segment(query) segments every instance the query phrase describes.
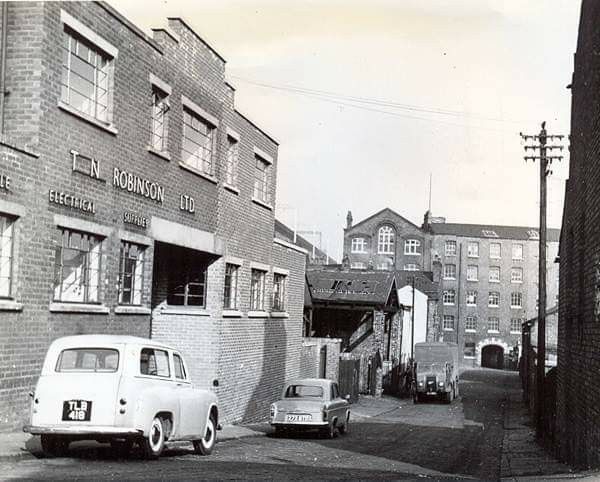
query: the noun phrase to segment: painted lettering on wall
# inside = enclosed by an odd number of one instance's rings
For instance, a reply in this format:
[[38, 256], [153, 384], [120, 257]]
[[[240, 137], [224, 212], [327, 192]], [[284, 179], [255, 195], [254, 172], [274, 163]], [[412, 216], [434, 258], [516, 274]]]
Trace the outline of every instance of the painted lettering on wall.
[[189, 212], [190, 213], [194, 213], [195, 211], [195, 201], [193, 197], [186, 195], [182, 194], [181, 196], [180, 194], [180, 210]]
[[7, 190], [5, 191], [10, 191], [11, 189], [11, 179], [8, 175], [2, 174], [0, 172], [0, 189]]
[[134, 225], [139, 227], [146, 228], [149, 226], [149, 219], [136, 213], [128, 211], [123, 212], [123, 219], [124, 223]]
[[72, 209], [94, 214], [96, 213], [94, 201], [71, 194], [50, 189], [49, 192], [49, 200], [50, 202], [68, 207]]
[[164, 187], [157, 183], [140, 177], [136, 175], [126, 171], [114, 168], [113, 175], [113, 185], [121, 189], [155, 201], [159, 203], [164, 203]]
[[72, 156], [72, 170], [83, 174], [95, 179], [100, 179], [99, 170], [99, 161], [91, 157], [85, 156], [74, 150], [71, 150], [70, 152]]

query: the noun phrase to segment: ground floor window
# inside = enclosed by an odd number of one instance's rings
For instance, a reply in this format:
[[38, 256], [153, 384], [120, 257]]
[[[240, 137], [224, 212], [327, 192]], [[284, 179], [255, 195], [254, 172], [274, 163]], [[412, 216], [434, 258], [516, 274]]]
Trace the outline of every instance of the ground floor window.
[[238, 276], [239, 266], [233, 264], [227, 263], [225, 268], [224, 291], [224, 309], [237, 309]]
[[264, 303], [265, 281], [265, 276], [266, 272], [261, 270], [256, 269], [252, 269], [251, 274], [251, 298], [250, 309], [258, 311], [264, 311], [265, 307]]
[[208, 263], [202, 253], [184, 248], [174, 247], [171, 255], [168, 276], [167, 304], [172, 305], [202, 307], [206, 307], [206, 293], [207, 283], [206, 283]]
[[12, 263], [13, 247], [13, 241], [14, 237], [13, 232], [13, 228], [14, 220], [4, 215], [0, 214], [0, 297], [9, 297], [11, 293]]
[[101, 258], [101, 239], [92, 234], [65, 229], [61, 229], [61, 244], [56, 248], [55, 258], [54, 300], [64, 302], [94, 303], [99, 301], [100, 272]]
[[464, 357], [467, 358], [474, 358], [475, 356], [475, 343], [473, 342], [465, 342], [464, 351]]
[[452, 315], [444, 315], [443, 318], [443, 329], [449, 331], [454, 330], [454, 316]]
[[285, 311], [286, 307], [285, 301], [286, 291], [286, 278], [285, 274], [275, 273], [273, 279], [273, 311]]
[[119, 304], [136, 305], [141, 305], [142, 300], [144, 255], [145, 247], [124, 241], [122, 241], [120, 250], [119, 287]]

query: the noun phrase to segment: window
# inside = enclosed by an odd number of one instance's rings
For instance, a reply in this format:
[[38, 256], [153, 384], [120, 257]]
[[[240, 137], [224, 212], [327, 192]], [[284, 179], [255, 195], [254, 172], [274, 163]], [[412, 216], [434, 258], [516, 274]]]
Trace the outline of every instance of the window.
[[269, 202], [269, 191], [268, 187], [269, 179], [269, 163], [258, 156], [255, 156], [255, 167], [254, 190], [254, 197], [260, 201], [267, 203]]
[[167, 124], [169, 107], [168, 100], [168, 94], [153, 84], [152, 89], [152, 138], [151, 142], [152, 148], [160, 152], [167, 151]]
[[339, 392], [338, 387], [336, 383], [333, 383], [331, 386], [331, 399], [334, 400], [338, 398], [339, 398]]
[[140, 356], [140, 374], [144, 375], [164, 377], [170, 377], [170, 372], [168, 354], [166, 351], [157, 349], [147, 348], [142, 348]]
[[475, 342], [465, 342], [464, 351], [464, 358], [468, 359], [472, 359], [475, 358]]
[[445, 290], [443, 293], [443, 303], [446, 305], [454, 305], [455, 303], [455, 291], [453, 290]]
[[520, 318], [512, 318], [511, 320], [510, 331], [514, 333], [520, 333], [522, 328], [522, 319]]
[[456, 279], [456, 265], [452, 264], [445, 264], [444, 267], [444, 279]]
[[226, 263], [225, 269], [224, 288], [224, 309], [237, 309], [238, 278], [239, 266], [234, 264]]
[[445, 255], [448, 256], [455, 256], [456, 254], [456, 250], [457, 246], [456, 241], [452, 240], [449, 240], [445, 241]]
[[489, 317], [488, 320], [488, 332], [499, 332], [499, 318], [497, 317]]
[[63, 350], [60, 354], [55, 370], [58, 372], [116, 372], [118, 368], [119, 356], [119, 351], [114, 349], [94, 348], [76, 348]]
[[143, 273], [144, 255], [144, 247], [128, 242], [122, 241], [120, 249], [119, 289], [119, 304], [136, 305], [141, 305], [142, 301]]
[[174, 366], [175, 378], [184, 380], [187, 378], [185, 369], [182, 358], [177, 354], [175, 352], [173, 355]]
[[323, 398], [323, 388], [319, 386], [303, 385], [291, 385], [286, 389], [285, 398], [305, 398], [303, 397], [319, 398], [319, 399]]
[[352, 262], [351, 265], [351, 269], [366, 269], [366, 264], [363, 262]]
[[490, 243], [490, 258], [498, 259], [501, 258], [501, 244], [499, 243]]
[[478, 281], [478, 266], [476, 265], [468, 265], [467, 268], [467, 281]]
[[488, 306], [493, 307], [498, 307], [500, 298], [499, 292], [489, 292], [488, 302]]
[[65, 26], [63, 37], [61, 90], [61, 101], [80, 112], [107, 124], [111, 123], [111, 93], [112, 59], [94, 45]]
[[466, 304], [469, 305], [476, 305], [477, 303], [477, 291], [473, 290], [469, 290], [468, 292], [467, 290], [466, 300]]
[[388, 261], [377, 262], [377, 270], [381, 270], [383, 271], [392, 269], [392, 264]]
[[477, 328], [477, 318], [474, 316], [468, 316], [466, 317], [465, 326], [465, 331], [471, 332], [475, 332]]
[[512, 268], [511, 271], [511, 282], [514, 283], [522, 283], [523, 279], [523, 269], [521, 268]]
[[226, 167], [225, 172], [225, 183], [233, 187], [237, 186], [237, 176], [239, 156], [239, 142], [234, 137], [227, 135], [227, 141], [228, 145], [227, 148]]
[[530, 240], [539, 240], [539, 232], [535, 230], [528, 230], [527, 233]]
[[184, 262], [176, 274], [169, 279], [169, 286], [167, 298], [167, 304], [171, 305], [186, 306], [204, 307], [206, 302], [206, 267], [201, 265], [197, 265], [190, 260], [189, 264]]
[[265, 281], [265, 276], [266, 272], [261, 270], [256, 269], [252, 269], [251, 274], [251, 298], [250, 309], [258, 311], [264, 311], [264, 303]]
[[190, 110], [184, 107], [183, 112], [183, 131], [182, 154], [182, 162], [199, 171], [212, 176], [213, 172], [213, 153], [215, 149], [216, 128], [212, 125]]
[[523, 244], [513, 244], [512, 247], [512, 259], [515, 260], [523, 260]]
[[404, 270], [409, 271], [419, 271], [419, 265], [413, 263], [409, 263], [404, 265]]
[[522, 293], [520, 292], [512, 292], [511, 295], [511, 308], [522, 308]]
[[467, 246], [467, 256], [470, 257], [479, 257], [479, 243], [477, 242], [469, 242]]
[[384, 226], [379, 229], [378, 234], [378, 253], [383, 254], [394, 254], [395, 239], [394, 230], [389, 226]]
[[285, 311], [286, 307], [285, 301], [286, 293], [286, 279], [287, 277], [283, 274], [278, 273], [274, 273], [273, 280], [273, 311]]
[[493, 266], [489, 268], [489, 282], [500, 282], [500, 267], [495, 267]]
[[444, 315], [443, 318], [443, 330], [447, 331], [451, 331], [454, 330], [454, 316], [452, 315]]
[[366, 241], [365, 238], [353, 238], [351, 242], [351, 252], [354, 253], [366, 253], [367, 251]]
[[61, 245], [56, 248], [55, 261], [54, 300], [64, 302], [94, 303], [99, 301], [101, 246], [101, 242], [99, 238], [91, 234], [65, 229], [61, 229], [62, 238]]
[[12, 265], [13, 249], [13, 241], [14, 237], [13, 232], [13, 226], [14, 222], [12, 219], [0, 214], [0, 298], [5, 297], [9, 297], [11, 293]]
[[405, 241], [404, 250], [404, 254], [407, 255], [420, 255], [420, 249], [421, 243], [419, 240], [413, 239], [409, 239]]

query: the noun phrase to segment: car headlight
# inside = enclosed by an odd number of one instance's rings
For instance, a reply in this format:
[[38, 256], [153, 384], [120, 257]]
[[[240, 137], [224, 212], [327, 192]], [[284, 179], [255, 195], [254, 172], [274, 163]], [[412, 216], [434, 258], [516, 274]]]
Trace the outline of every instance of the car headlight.
[[444, 386], [444, 382], [442, 381], [441, 380], [438, 384], [438, 386], [443, 387]]
[[420, 381], [419, 380], [418, 385], [419, 387], [423, 387], [424, 386], [424, 382]]
[[270, 414], [271, 418], [275, 417], [276, 411], [276, 406], [275, 404], [271, 404], [270, 409]]

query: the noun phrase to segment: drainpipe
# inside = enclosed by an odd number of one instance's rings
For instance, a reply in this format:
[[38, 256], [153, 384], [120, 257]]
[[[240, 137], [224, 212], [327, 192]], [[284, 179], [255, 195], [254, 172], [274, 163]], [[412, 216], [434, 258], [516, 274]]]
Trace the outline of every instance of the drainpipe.
[[4, 135], [5, 101], [5, 93], [6, 63], [7, 41], [7, 28], [8, 6], [8, 2], [2, 2], [2, 34], [0, 52], [0, 125], [0, 136]]

